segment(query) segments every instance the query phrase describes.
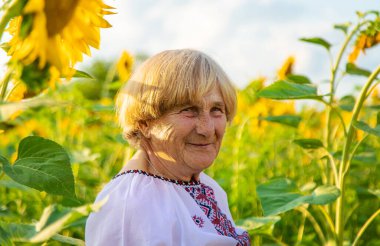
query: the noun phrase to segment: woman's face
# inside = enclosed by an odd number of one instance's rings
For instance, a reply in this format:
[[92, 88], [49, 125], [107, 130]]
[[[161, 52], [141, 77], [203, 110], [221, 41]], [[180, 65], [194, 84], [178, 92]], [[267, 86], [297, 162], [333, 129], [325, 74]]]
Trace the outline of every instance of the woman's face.
[[181, 106], [170, 111], [160, 118], [149, 123], [148, 127], [150, 136], [150, 145], [154, 153], [167, 168], [178, 173], [178, 174], [183, 175], [198, 173], [210, 166], [215, 159], [218, 153], [226, 127], [226, 114], [225, 105], [219, 89], [216, 87], [204, 96], [201, 102], [190, 105]]

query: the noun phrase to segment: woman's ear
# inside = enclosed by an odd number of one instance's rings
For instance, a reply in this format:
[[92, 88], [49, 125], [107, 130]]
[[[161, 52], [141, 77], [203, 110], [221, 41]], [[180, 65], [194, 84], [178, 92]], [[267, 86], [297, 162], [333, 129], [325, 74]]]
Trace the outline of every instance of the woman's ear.
[[148, 121], [139, 121], [138, 123], [140, 132], [141, 132], [143, 136], [147, 139], [149, 139], [151, 137], [149, 124]]

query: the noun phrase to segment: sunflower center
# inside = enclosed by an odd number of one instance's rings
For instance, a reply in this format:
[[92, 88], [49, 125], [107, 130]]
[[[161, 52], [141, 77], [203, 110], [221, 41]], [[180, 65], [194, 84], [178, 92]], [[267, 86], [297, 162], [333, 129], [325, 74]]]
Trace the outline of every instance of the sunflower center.
[[61, 31], [65, 27], [72, 17], [79, 2], [79, 0], [46, 0], [44, 10], [47, 20], [47, 26], [48, 36], [51, 37], [55, 35]]

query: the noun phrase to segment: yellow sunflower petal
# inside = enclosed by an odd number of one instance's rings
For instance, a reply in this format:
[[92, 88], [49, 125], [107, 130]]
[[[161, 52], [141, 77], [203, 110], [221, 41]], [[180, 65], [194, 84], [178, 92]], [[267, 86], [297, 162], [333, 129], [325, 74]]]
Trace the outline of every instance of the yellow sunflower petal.
[[24, 13], [31, 13], [43, 11], [43, 10], [45, 6], [45, 1], [43, 0], [29, 0], [25, 6], [23, 10]]
[[292, 56], [291, 56], [287, 58], [287, 59], [281, 68], [278, 72], [277, 74], [279, 79], [285, 79], [287, 76], [288, 75], [292, 73], [293, 67], [295, 60], [296, 59]]
[[21, 26], [21, 17], [11, 21], [9, 28], [6, 30], [13, 36], [9, 42], [10, 48], [7, 54], [12, 56], [12, 59], [21, 61], [26, 65], [38, 60], [39, 69], [45, 67], [46, 65], [53, 66], [61, 73], [70, 73], [70, 68], [83, 59], [83, 54], [91, 55], [89, 46], [99, 49], [100, 41], [100, 28], [104, 28], [112, 26], [102, 17], [107, 14], [112, 14], [112, 12], [106, 10], [114, 8], [104, 4], [102, 0], [71, 0], [67, 1], [55, 0], [29, 0], [24, 9], [24, 14], [28, 14], [33, 13], [33, 25], [28, 35], [22, 39], [19, 34]]

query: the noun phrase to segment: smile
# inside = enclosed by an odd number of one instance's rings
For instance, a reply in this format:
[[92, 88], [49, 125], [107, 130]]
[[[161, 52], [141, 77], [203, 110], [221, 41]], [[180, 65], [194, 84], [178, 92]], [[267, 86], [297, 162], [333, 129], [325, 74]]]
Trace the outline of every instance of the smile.
[[200, 147], [205, 147], [211, 145], [211, 143], [199, 144], [193, 143], [189, 143], [190, 145]]

